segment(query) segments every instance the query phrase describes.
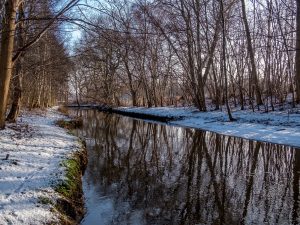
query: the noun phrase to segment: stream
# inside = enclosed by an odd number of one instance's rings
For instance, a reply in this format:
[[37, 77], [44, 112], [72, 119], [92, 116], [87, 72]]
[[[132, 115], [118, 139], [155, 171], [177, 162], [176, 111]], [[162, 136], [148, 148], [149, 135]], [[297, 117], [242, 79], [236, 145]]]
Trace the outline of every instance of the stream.
[[299, 213], [300, 149], [274, 144], [253, 141], [245, 139], [221, 135], [205, 131], [172, 126], [140, 120], [114, 114], [108, 114], [93, 110], [70, 110], [71, 114], [82, 115], [84, 122], [83, 127], [74, 131], [77, 135], [86, 138], [89, 162], [83, 180], [86, 214], [80, 224], [85, 225], [106, 225], [110, 224], [143, 225], [211, 224], [216, 225], [226, 224], [230, 225], [239, 224], [300, 224]]

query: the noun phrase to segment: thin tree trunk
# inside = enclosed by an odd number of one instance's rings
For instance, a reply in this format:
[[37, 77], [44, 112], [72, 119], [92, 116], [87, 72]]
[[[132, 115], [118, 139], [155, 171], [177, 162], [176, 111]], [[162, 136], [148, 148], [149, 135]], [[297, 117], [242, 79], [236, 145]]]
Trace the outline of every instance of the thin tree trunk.
[[299, 193], [300, 189], [299, 187], [300, 175], [299, 177], [300, 171], [300, 153], [299, 149], [295, 149], [295, 153], [294, 157], [295, 157], [293, 165], [293, 186], [292, 184], [293, 190], [293, 201], [294, 199], [293, 205], [292, 218], [292, 222], [294, 225], [298, 224], [299, 212]]
[[8, 122], [12, 122], [12, 123], [16, 122], [17, 117], [18, 117], [21, 104], [22, 88], [22, 79], [23, 75], [22, 68], [22, 62], [20, 62], [21, 57], [20, 59], [19, 57], [19, 61], [16, 66], [16, 71], [15, 76], [13, 80], [13, 87], [14, 85], [13, 94], [12, 105], [9, 113], [6, 119]]
[[134, 87], [133, 83], [133, 79], [132, 79], [133, 77], [129, 67], [128, 58], [129, 58], [128, 53], [127, 47], [126, 50], [125, 54], [126, 54], [124, 58], [124, 63], [126, 70], [129, 83], [129, 85], [132, 101], [132, 106], [137, 106], [137, 93]]
[[12, 68], [13, 66], [12, 62], [12, 58], [14, 43], [15, 26], [16, 8], [18, 0], [8, 0], [5, 4], [5, 15], [2, 22], [2, 34], [0, 50], [0, 129], [5, 129], [5, 118], [8, 94], [12, 72]]
[[223, 0], [220, 0], [220, 4], [222, 23], [222, 31], [223, 41], [222, 45], [223, 61], [223, 71], [225, 87], [225, 100], [227, 111], [228, 116], [230, 121], [234, 121], [235, 120], [232, 116], [228, 100], [228, 81], [227, 76], [226, 59], [226, 37], [225, 24], [224, 11]]
[[252, 45], [250, 32], [248, 23], [247, 18], [245, 6], [245, 0], [241, 0], [242, 8], [242, 15], [245, 28], [246, 35], [247, 41], [247, 47], [248, 49], [251, 66], [251, 72], [252, 78], [254, 82], [255, 87], [255, 91], [256, 101], [257, 105], [262, 105], [261, 91], [260, 90], [258, 76], [256, 67], [254, 54], [253, 47]]
[[295, 77], [296, 83], [296, 94], [297, 100], [296, 98], [297, 103], [300, 103], [300, 0], [297, 0], [297, 7], [296, 26], [297, 30], [296, 35], [296, 48], [295, 65], [296, 73]]

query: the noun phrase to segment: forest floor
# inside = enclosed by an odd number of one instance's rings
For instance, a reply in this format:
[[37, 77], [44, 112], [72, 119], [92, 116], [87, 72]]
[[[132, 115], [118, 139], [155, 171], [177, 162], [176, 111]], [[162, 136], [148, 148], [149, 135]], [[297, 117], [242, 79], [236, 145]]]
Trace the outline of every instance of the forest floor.
[[263, 110], [255, 110], [254, 112], [250, 109], [245, 110], [233, 109], [232, 114], [236, 120], [230, 123], [224, 106], [223, 110], [214, 110], [206, 112], [201, 112], [193, 107], [155, 107], [151, 108], [135, 107], [119, 107], [118, 110], [128, 112], [138, 113], [148, 115], [162, 116], [175, 118], [175, 120], [169, 121], [168, 124], [178, 126], [201, 129], [227, 135], [245, 138], [248, 139], [287, 145], [296, 147], [300, 147], [300, 107], [285, 109], [278, 109], [274, 111], [270, 111], [267, 113]]
[[55, 120], [67, 118], [59, 113], [54, 108], [44, 111], [39, 111], [23, 112], [16, 124], [7, 124], [6, 129], [0, 131], [0, 225], [11, 224], [28, 224], [32, 225], [39, 224], [59, 224], [60, 218], [60, 214], [56, 208], [57, 200], [63, 198], [59, 193], [55, 191], [57, 186], [65, 180], [67, 171], [63, 165], [63, 161], [71, 157], [82, 148], [77, 137], [70, 134], [64, 129], [55, 125]]

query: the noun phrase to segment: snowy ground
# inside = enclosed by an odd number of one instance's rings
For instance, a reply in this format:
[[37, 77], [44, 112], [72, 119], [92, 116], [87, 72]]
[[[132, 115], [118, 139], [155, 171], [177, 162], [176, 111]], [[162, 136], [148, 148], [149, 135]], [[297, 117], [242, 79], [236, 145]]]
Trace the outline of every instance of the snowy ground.
[[141, 107], [137, 108], [121, 107], [119, 110], [131, 112], [138, 112], [146, 114], [177, 117], [181, 119], [169, 122], [169, 124], [179, 126], [202, 129], [227, 135], [268, 142], [293, 146], [300, 147], [300, 109], [291, 109], [283, 111], [278, 111], [266, 113], [262, 111], [257, 111], [253, 112], [250, 110], [233, 110], [232, 114], [235, 119], [238, 119], [234, 122], [229, 122], [226, 111], [218, 111], [200, 112], [196, 109], [191, 107], [168, 107], [146, 108]]
[[[51, 221], [59, 219], [54, 211], [48, 203], [56, 200], [59, 196], [53, 189], [54, 185], [61, 179], [63, 179], [65, 172], [60, 163], [75, 151], [79, 150], [80, 145], [75, 137], [67, 133], [65, 130], [54, 125], [55, 120], [63, 118], [54, 108], [44, 112], [26, 112], [21, 116], [16, 124], [8, 124], [6, 129], [0, 131], [0, 225], [12, 224], [14, 225], [23, 224], [28, 224], [33, 225], [49, 223]], [[10, 156], [5, 160], [8, 153]]]

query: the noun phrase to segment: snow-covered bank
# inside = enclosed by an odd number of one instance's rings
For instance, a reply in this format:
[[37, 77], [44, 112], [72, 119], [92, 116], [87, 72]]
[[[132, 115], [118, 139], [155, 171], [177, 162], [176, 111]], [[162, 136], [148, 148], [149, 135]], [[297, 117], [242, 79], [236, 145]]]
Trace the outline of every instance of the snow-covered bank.
[[141, 113], [147, 115], [154, 115], [170, 117], [176, 117], [181, 119], [170, 121], [169, 124], [179, 126], [201, 129], [228, 135], [261, 141], [300, 147], [300, 109], [295, 109], [287, 111], [278, 111], [266, 113], [259, 111], [254, 112], [247, 110], [242, 111], [240, 110], [233, 111], [233, 115], [236, 121], [232, 122], [228, 122], [228, 117], [226, 111], [218, 111], [200, 112], [194, 108], [186, 107], [177, 108], [171, 107], [143, 108], [141, 107], [121, 107], [117, 109], [127, 112]]
[[0, 225], [11, 224], [17, 225], [20, 224], [58, 224], [62, 216], [60, 212], [56, 209], [57, 200], [62, 199], [62, 195], [55, 191], [58, 185], [62, 184], [67, 178], [67, 173], [66, 168], [62, 165], [64, 161], [82, 150], [82, 145], [78, 142], [78, 138], [68, 133], [62, 128], [56, 126], [54, 121], [65, 118], [54, 109], [50, 109], [44, 112], [25, 112], [18, 120], [17, 124], [8, 124], [6, 129], [0, 131]]

